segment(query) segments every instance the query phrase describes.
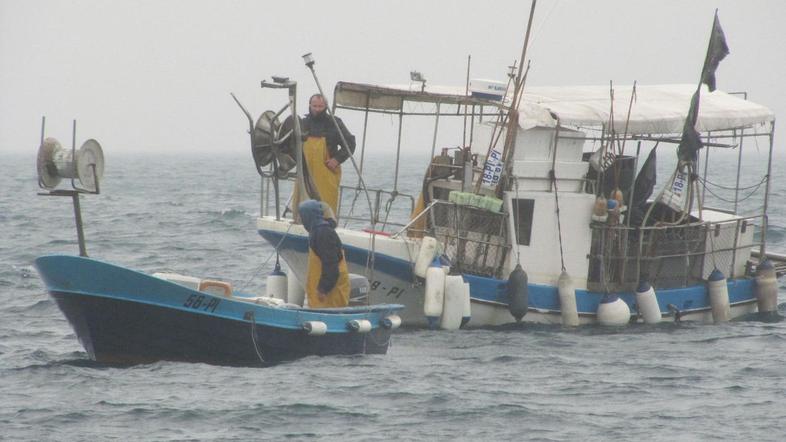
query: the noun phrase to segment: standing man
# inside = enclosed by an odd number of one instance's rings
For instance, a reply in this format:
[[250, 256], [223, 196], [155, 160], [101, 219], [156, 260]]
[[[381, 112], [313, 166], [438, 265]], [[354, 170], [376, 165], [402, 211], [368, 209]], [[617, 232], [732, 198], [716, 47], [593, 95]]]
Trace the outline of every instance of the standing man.
[[304, 227], [309, 234], [308, 264], [305, 287], [309, 308], [345, 307], [349, 304], [350, 292], [349, 274], [340, 239], [335, 231], [335, 220], [324, 214], [324, 202], [312, 200], [306, 200], [299, 205], [298, 209]]
[[[337, 213], [341, 169], [340, 164], [347, 160], [354, 152], [356, 144], [355, 138], [347, 129], [341, 119], [335, 116], [335, 125], [326, 110], [327, 104], [325, 98], [318, 93], [310, 97], [308, 115], [304, 118], [302, 126], [304, 139], [303, 154], [307, 170], [319, 194], [321, 200], [327, 203], [336, 215]], [[346, 141], [345, 146], [338, 132], [339, 128]]]

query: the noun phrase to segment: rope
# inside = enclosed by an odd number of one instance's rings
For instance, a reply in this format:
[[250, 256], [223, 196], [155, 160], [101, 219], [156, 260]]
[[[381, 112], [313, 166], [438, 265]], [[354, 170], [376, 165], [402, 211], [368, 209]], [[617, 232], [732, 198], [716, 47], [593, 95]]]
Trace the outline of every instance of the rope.
[[270, 254], [265, 260], [251, 275], [239, 289], [243, 290], [249, 285], [251, 281], [266, 265], [269, 262], [273, 255], [276, 255], [278, 261], [278, 251], [281, 245], [288, 235], [294, 223], [290, 223], [288, 228], [284, 235], [275, 247], [273, 253]]
[[559, 246], [560, 250], [561, 268], [562, 272], [566, 270], [564, 259], [563, 244], [561, 231], [560, 208], [559, 204], [558, 195], [557, 182], [554, 170], [550, 170], [550, 175], [553, 182], [556, 208], [556, 213], [558, 230]]
[[[516, 196], [515, 203], [515, 217], [518, 217], [519, 213], [519, 193], [518, 178], [514, 178], [514, 183]], [[521, 265], [520, 264], [520, 249], [519, 244], [516, 245], [516, 250], [517, 264]], [[517, 239], [518, 244], [518, 238]]]
[[732, 187], [720, 185], [712, 182], [704, 178], [699, 177], [699, 181], [705, 184], [707, 184], [726, 190], [746, 190], [759, 187], [766, 181], [767, 177], [766, 174], [760, 182], [746, 187]]
[[[739, 190], [746, 190], [752, 188], [754, 189], [745, 196], [737, 199], [737, 202], [741, 202], [746, 200], [750, 198], [755, 195], [758, 191], [761, 185], [766, 182], [766, 176], [762, 181], [755, 185], [744, 188], [739, 188]], [[704, 189], [716, 198], [724, 202], [729, 203], [734, 203], [734, 200], [727, 199], [720, 196], [705, 186]], [[726, 190], [736, 190], [733, 188], [724, 188], [720, 186], [716, 186]]]
[[714, 269], [718, 269], [717, 263], [716, 262], [714, 238], [715, 236], [714, 232], [709, 232], [711, 251], [711, 257]]
[[256, 328], [255, 317], [253, 312], [249, 312], [251, 319], [251, 336], [255, 351], [260, 361], [263, 365], [267, 363], [266, 362], [263, 357], [258, 347], [256, 339]]

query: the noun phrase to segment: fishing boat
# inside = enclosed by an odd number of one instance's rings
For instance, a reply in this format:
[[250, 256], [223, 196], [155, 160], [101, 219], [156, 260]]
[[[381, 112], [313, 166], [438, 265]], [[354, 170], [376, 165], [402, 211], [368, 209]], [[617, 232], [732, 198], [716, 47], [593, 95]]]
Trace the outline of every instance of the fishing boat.
[[[166, 360], [236, 366], [262, 366], [312, 355], [386, 354], [391, 334], [402, 322], [397, 314], [404, 306], [396, 304], [320, 309], [312, 309], [290, 304], [273, 296], [261, 296], [234, 290], [230, 282], [171, 273], [147, 274], [87, 257], [79, 200], [82, 195], [100, 193], [99, 179], [103, 170], [103, 156], [99, 143], [89, 139], [79, 151], [63, 149], [54, 138], [44, 138], [42, 126], [42, 142], [38, 158], [39, 183], [46, 191], [38, 195], [71, 197], [73, 201], [80, 255], [50, 255], [37, 258], [34, 263], [50, 294], [67, 319], [91, 359], [100, 363], [128, 365]], [[354, 277], [363, 283], [353, 284], [354, 298], [363, 297], [367, 283], [364, 278]], [[72, 189], [55, 189], [63, 177], [72, 179]]]
[[110, 364], [138, 364], [165, 360], [237, 366], [259, 366], [314, 355], [386, 354], [392, 330], [401, 322], [396, 315], [401, 306], [391, 305], [315, 310], [289, 305], [273, 297], [259, 297], [234, 291], [228, 282], [203, 279], [175, 274], [150, 275], [85, 257], [62, 255], [37, 257], [35, 264], [51, 295], [75, 331], [78, 338], [92, 360]]
[[[712, 62], [705, 64], [700, 85], [655, 85], [551, 87], [523, 87], [522, 69], [510, 72], [508, 82], [467, 79], [468, 87], [431, 86], [416, 72], [406, 85], [381, 85], [341, 81], [335, 85], [331, 112], [360, 112], [363, 118], [358, 185], [342, 186], [338, 213], [339, 233], [351, 272], [366, 275], [371, 282], [368, 303], [396, 302], [405, 305], [402, 315], [404, 325], [451, 328], [496, 326], [518, 321], [572, 326], [590, 324], [618, 326], [636, 322], [684, 321], [723, 322], [755, 313], [772, 314], [777, 310], [777, 275], [783, 264], [766, 250], [767, 218], [775, 116], [767, 107], [749, 101], [745, 95], [724, 92], [707, 85]], [[293, 85], [289, 82], [289, 103], [280, 112], [268, 111], [254, 123], [247, 111], [255, 164], [263, 179], [258, 233], [281, 254], [295, 279], [307, 273], [308, 235], [281, 194], [304, 184], [299, 151], [298, 128], [279, 123], [285, 109], [294, 110]], [[366, 188], [362, 175], [369, 115], [398, 120], [393, 188]], [[431, 154], [419, 194], [405, 194], [398, 186], [404, 118], [433, 119]], [[744, 147], [769, 145], [769, 155], [753, 175], [742, 168]], [[736, 151], [736, 172], [719, 174], [711, 165], [716, 150]], [[436, 144], [447, 119], [458, 120], [449, 147]], [[674, 164], [660, 186], [656, 186], [656, 157]], [[459, 279], [468, 289], [469, 303], [456, 293], [462, 286], [447, 284], [451, 277]], [[710, 44], [708, 59], [721, 49]], [[315, 77], [313, 58], [305, 61]]]

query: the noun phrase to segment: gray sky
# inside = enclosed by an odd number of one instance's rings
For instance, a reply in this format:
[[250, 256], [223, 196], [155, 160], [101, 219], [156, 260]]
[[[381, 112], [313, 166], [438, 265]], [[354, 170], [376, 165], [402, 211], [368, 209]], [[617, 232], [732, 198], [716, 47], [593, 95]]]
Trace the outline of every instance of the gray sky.
[[[321, 83], [329, 91], [338, 80], [387, 84], [408, 82], [410, 69], [422, 71], [431, 84], [464, 85], [467, 55], [472, 55], [472, 77], [505, 80], [506, 67], [520, 55], [530, 3], [525, 0], [491, 2], [477, 1], [204, 1], [0, 0], [0, 152], [36, 152], [39, 143], [41, 115], [47, 115], [47, 134], [70, 146], [72, 119], [78, 120], [77, 142], [96, 137], [107, 152], [146, 151], [248, 152], [247, 123], [228, 93], [234, 91], [254, 114], [281, 106], [284, 96], [258, 87], [261, 80], [277, 74], [295, 78], [300, 84], [300, 111], [305, 109], [306, 97], [317, 89], [300, 56], [313, 51]], [[716, 7], [731, 51], [718, 70], [718, 88], [729, 91], [748, 90], [750, 99], [771, 108], [778, 115], [786, 114], [784, 55], [786, 51], [786, 2], [775, 0], [734, 1], [682, 0], [595, 1], [539, 0], [529, 55], [532, 62], [528, 85], [631, 84], [697, 83]]]

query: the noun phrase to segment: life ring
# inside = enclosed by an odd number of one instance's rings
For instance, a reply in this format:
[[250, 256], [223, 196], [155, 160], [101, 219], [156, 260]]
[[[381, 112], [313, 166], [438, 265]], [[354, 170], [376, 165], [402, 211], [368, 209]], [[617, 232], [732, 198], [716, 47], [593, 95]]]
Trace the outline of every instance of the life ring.
[[223, 281], [205, 279], [200, 282], [198, 290], [204, 292], [212, 294], [221, 295], [225, 297], [231, 297], [232, 293], [232, 287], [230, 283]]

